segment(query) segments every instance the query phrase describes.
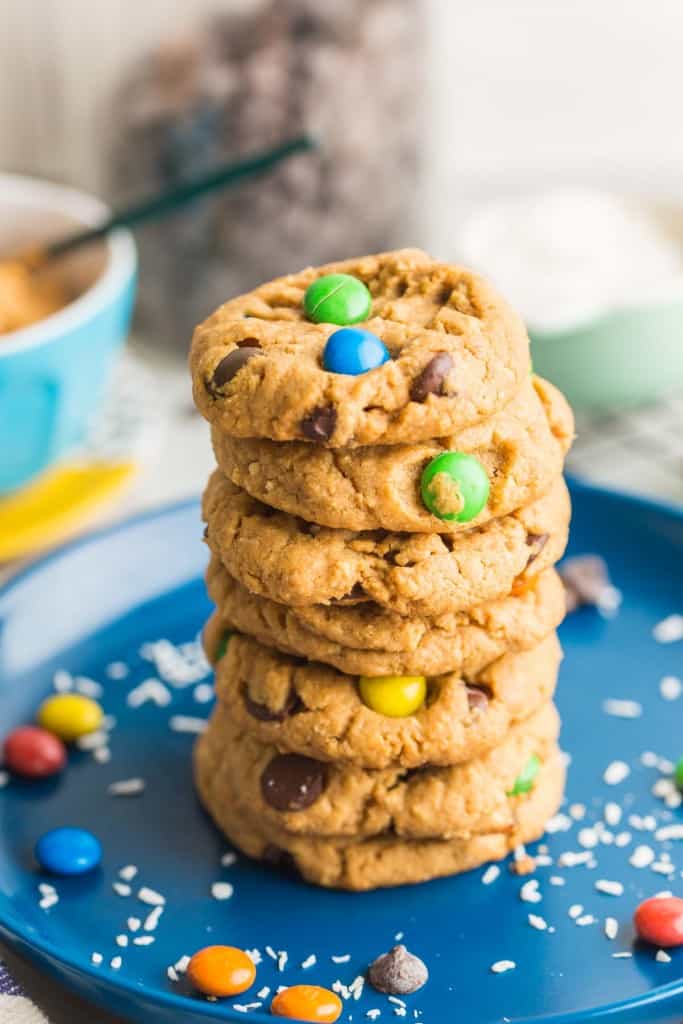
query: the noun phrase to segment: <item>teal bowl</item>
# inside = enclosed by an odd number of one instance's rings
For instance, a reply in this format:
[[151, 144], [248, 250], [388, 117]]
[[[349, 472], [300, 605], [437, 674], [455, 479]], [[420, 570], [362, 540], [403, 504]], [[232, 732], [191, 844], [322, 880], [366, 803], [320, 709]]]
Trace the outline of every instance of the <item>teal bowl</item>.
[[565, 330], [539, 331], [529, 328], [534, 370], [560, 387], [576, 410], [609, 410], [632, 407], [651, 402], [683, 387], [683, 296], [678, 299], [612, 310], [587, 324]]
[[[129, 231], [117, 230], [104, 242], [86, 248], [63, 259], [58, 272], [76, 298], [60, 311], [24, 329], [0, 335], [0, 496], [22, 487], [84, 441], [100, 407], [110, 375], [127, 337], [135, 294], [137, 262], [135, 244]], [[20, 176], [0, 175], [0, 254], [100, 222], [108, 212], [103, 203], [82, 192]]]

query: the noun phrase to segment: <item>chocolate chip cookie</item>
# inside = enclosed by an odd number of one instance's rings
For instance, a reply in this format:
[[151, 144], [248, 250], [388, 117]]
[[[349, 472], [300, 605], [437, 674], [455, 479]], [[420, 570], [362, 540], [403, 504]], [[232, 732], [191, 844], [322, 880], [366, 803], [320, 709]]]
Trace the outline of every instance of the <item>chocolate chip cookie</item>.
[[562, 653], [555, 633], [551, 634], [532, 650], [507, 654], [468, 679], [454, 672], [426, 679], [426, 698], [414, 713], [394, 718], [378, 712], [363, 702], [357, 677], [344, 675], [320, 663], [304, 662], [276, 652], [239, 633], [231, 636], [224, 656], [216, 664], [216, 688], [218, 700], [239, 732], [252, 733], [263, 744], [273, 744], [279, 751], [303, 754], [319, 760], [351, 763], [365, 769], [414, 768], [427, 764], [449, 765], [481, 756], [501, 742], [513, 724], [530, 716], [553, 697]]
[[514, 513], [459, 534], [410, 534], [380, 531], [355, 532], [311, 525], [299, 517], [273, 510], [232, 484], [218, 471], [211, 476], [202, 500], [209, 547], [234, 577], [253, 593], [295, 607], [317, 604], [356, 604], [370, 600], [403, 616], [434, 617], [500, 598], [559, 560], [565, 550], [570, 514], [569, 496], [563, 480], [558, 477], [547, 494]]
[[399, 616], [371, 602], [348, 606], [309, 606], [294, 609], [254, 595], [235, 580], [216, 559], [212, 558], [207, 573], [208, 592], [218, 608], [214, 623], [204, 632], [210, 657], [212, 640], [227, 625], [283, 652], [327, 663], [350, 675], [380, 676], [396, 673], [432, 676], [450, 672], [476, 673], [507, 652], [533, 648], [560, 624], [565, 610], [564, 587], [552, 568], [529, 580], [523, 592], [461, 612], [448, 614], [434, 621]]
[[539, 771], [532, 790], [510, 799], [512, 826], [506, 831], [477, 834], [467, 839], [405, 839], [390, 832], [370, 838], [308, 836], [289, 832], [245, 807], [235, 776], [228, 772], [216, 773], [218, 765], [202, 739], [198, 746], [195, 764], [197, 787], [204, 806], [231, 841], [247, 855], [287, 870], [293, 868], [307, 880], [322, 886], [361, 891], [380, 887], [416, 883], [468, 871], [489, 861], [502, 859], [518, 845], [540, 838], [548, 820], [557, 810], [562, 799], [565, 771], [560, 753], [551, 752]]
[[[556, 752], [560, 718], [550, 702], [511, 729], [498, 747], [483, 756], [447, 768], [428, 765], [415, 769], [395, 767], [375, 771], [337, 762], [325, 762], [298, 754], [280, 752], [276, 746], [262, 743], [253, 733], [243, 733], [224, 705], [218, 704], [197, 747], [198, 762], [208, 761], [208, 767], [197, 770], [211, 777], [218, 801], [222, 790], [233, 792], [247, 819], [266, 823], [286, 833], [331, 837], [350, 836], [365, 838], [388, 832], [407, 839], [468, 838], [475, 834], [513, 831], [518, 797], [532, 788], [539, 766]], [[530, 783], [520, 785], [531, 771]]]
[[[283, 443], [235, 438], [213, 430], [212, 440], [219, 467], [231, 481], [264, 503], [320, 525], [357, 531], [378, 529], [431, 533], [452, 533], [465, 530], [513, 512], [545, 494], [562, 471], [564, 458], [573, 438], [573, 419], [566, 401], [552, 385], [534, 376], [505, 408], [490, 419], [441, 441], [337, 451], [296, 442]], [[442, 519], [430, 512], [421, 497], [420, 480], [428, 462], [449, 449], [474, 456], [487, 473], [490, 487], [487, 503], [476, 517], [464, 523]]]
[[[309, 442], [333, 448], [383, 444], [412, 443], [445, 436], [484, 420], [510, 401], [519, 390], [529, 370], [528, 336], [520, 319], [485, 280], [462, 267], [436, 262], [420, 250], [401, 250], [305, 270], [271, 282], [224, 304], [194, 332], [190, 358], [195, 404], [220, 433], [237, 437]], [[370, 289], [371, 309], [363, 326], [381, 340], [391, 357], [379, 367], [355, 376], [323, 369], [323, 351], [335, 324], [312, 322], [304, 307], [305, 289], [321, 276], [339, 273], [352, 275]]]

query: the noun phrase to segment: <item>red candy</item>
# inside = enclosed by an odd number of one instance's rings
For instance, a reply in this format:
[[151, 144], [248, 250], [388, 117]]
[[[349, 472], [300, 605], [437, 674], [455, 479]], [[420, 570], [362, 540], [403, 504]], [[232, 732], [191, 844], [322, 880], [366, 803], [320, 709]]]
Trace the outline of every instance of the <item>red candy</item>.
[[24, 726], [16, 729], [7, 736], [3, 749], [3, 760], [7, 768], [15, 774], [34, 779], [45, 778], [55, 774], [62, 770], [66, 761], [66, 748], [59, 738], [41, 728], [33, 726]]
[[644, 940], [660, 947], [670, 947], [683, 945], [683, 899], [676, 897], [654, 897], [646, 900], [639, 905], [634, 916], [634, 923], [638, 936]]

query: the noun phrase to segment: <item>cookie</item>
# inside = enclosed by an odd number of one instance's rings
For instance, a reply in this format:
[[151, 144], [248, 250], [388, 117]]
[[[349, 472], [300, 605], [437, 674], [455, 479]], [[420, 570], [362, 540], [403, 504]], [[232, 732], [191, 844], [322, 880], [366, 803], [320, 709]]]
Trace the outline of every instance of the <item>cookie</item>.
[[[213, 429], [212, 441], [219, 468], [234, 483], [264, 503], [317, 524], [356, 531], [380, 529], [426, 533], [458, 533], [517, 510], [545, 494], [562, 471], [564, 458], [573, 438], [573, 419], [566, 401], [552, 385], [533, 376], [506, 408], [486, 421], [440, 441], [337, 451], [299, 442], [277, 443], [271, 441], [234, 438]], [[464, 523], [439, 518], [427, 509], [420, 494], [421, 475], [429, 462], [444, 451], [455, 450], [474, 456], [487, 472], [490, 488], [487, 502], [477, 516]]]
[[505, 655], [469, 679], [455, 673], [428, 678], [426, 701], [412, 714], [397, 718], [378, 713], [365, 704], [359, 692], [358, 678], [344, 675], [317, 662], [304, 663], [264, 647], [245, 635], [234, 634], [216, 668], [216, 690], [218, 699], [239, 732], [252, 733], [261, 743], [274, 745], [278, 750], [306, 755], [324, 761], [346, 762], [370, 770], [390, 767], [415, 768], [425, 764], [449, 765], [481, 756], [502, 741], [514, 723], [525, 719], [553, 697], [562, 654], [556, 634], [552, 633], [533, 650]]
[[380, 676], [393, 674], [434, 676], [448, 672], [475, 673], [507, 652], [533, 648], [561, 623], [565, 608], [564, 588], [555, 570], [549, 569], [530, 580], [524, 592], [462, 612], [445, 615], [434, 621], [399, 616], [371, 602], [348, 606], [310, 606], [294, 609], [254, 595], [233, 579], [214, 557], [207, 571], [207, 589], [218, 610], [204, 632], [210, 658], [224, 625], [251, 636], [267, 646], [292, 654], [328, 664], [350, 675]]
[[[314, 268], [270, 282], [225, 304], [195, 330], [190, 357], [194, 397], [200, 411], [218, 431], [236, 437], [267, 438], [277, 441], [305, 441], [329, 447], [408, 443], [446, 436], [491, 416], [515, 396], [529, 371], [528, 338], [521, 320], [483, 279], [464, 268], [436, 262], [420, 250], [401, 250]], [[331, 372], [323, 368], [323, 354], [328, 337], [337, 329], [335, 324], [311, 322], [303, 305], [305, 289], [322, 274], [347, 273], [364, 282], [372, 295], [372, 307], [363, 327], [381, 340], [391, 356], [382, 366], [363, 373]]]
[[213, 763], [200, 742], [195, 761], [196, 784], [204, 806], [232, 843], [249, 856], [286, 869], [293, 868], [306, 880], [321, 886], [361, 891], [382, 887], [417, 883], [470, 870], [490, 861], [504, 859], [519, 843], [528, 843], [541, 837], [546, 823], [559, 808], [563, 794], [565, 771], [562, 756], [553, 752], [540, 770], [532, 790], [516, 799], [513, 828], [509, 831], [479, 834], [468, 839], [442, 839], [408, 840], [389, 833], [368, 839], [310, 837], [289, 833], [267, 821], [244, 813], [233, 776], [224, 774], [220, 788], [216, 783]]
[[525, 793], [517, 793], [516, 784], [531, 762], [539, 766], [555, 752], [560, 719], [553, 705], [548, 703], [523, 722], [513, 727], [499, 746], [482, 757], [446, 767], [427, 765], [417, 769], [391, 768], [373, 771], [346, 764], [323, 762], [300, 754], [282, 753], [274, 745], [261, 743], [253, 733], [242, 732], [226, 707], [218, 704], [197, 747], [197, 761], [208, 763], [197, 770], [212, 779], [216, 802], [225, 799], [223, 791], [239, 804], [245, 817], [289, 834], [365, 838], [389, 832], [404, 839], [466, 838], [483, 833], [514, 831], [516, 805]]
[[569, 495], [563, 480], [559, 477], [546, 495], [524, 508], [453, 537], [442, 534], [411, 535], [373, 531], [361, 533], [314, 526], [297, 517], [270, 509], [215, 471], [202, 498], [208, 545], [232, 575], [252, 593], [295, 607], [316, 604], [355, 604], [370, 600], [403, 616], [433, 617], [505, 596], [511, 588], [559, 561], [565, 549], [570, 515]]

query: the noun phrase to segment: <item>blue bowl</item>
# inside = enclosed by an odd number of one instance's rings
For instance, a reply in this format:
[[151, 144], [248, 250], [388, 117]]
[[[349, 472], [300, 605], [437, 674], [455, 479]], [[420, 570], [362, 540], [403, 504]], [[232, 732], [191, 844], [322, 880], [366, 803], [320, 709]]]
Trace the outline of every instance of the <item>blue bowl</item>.
[[[137, 259], [132, 234], [120, 229], [101, 244], [90, 246], [61, 260], [58, 273], [78, 297], [58, 312], [29, 327], [0, 336], [0, 496], [23, 486], [84, 440], [100, 406], [109, 375], [127, 337], [135, 292]], [[98, 224], [108, 212], [104, 204], [84, 193], [33, 179], [0, 174], [0, 252], [9, 252], [20, 246], [59, 236], [81, 226]]]

